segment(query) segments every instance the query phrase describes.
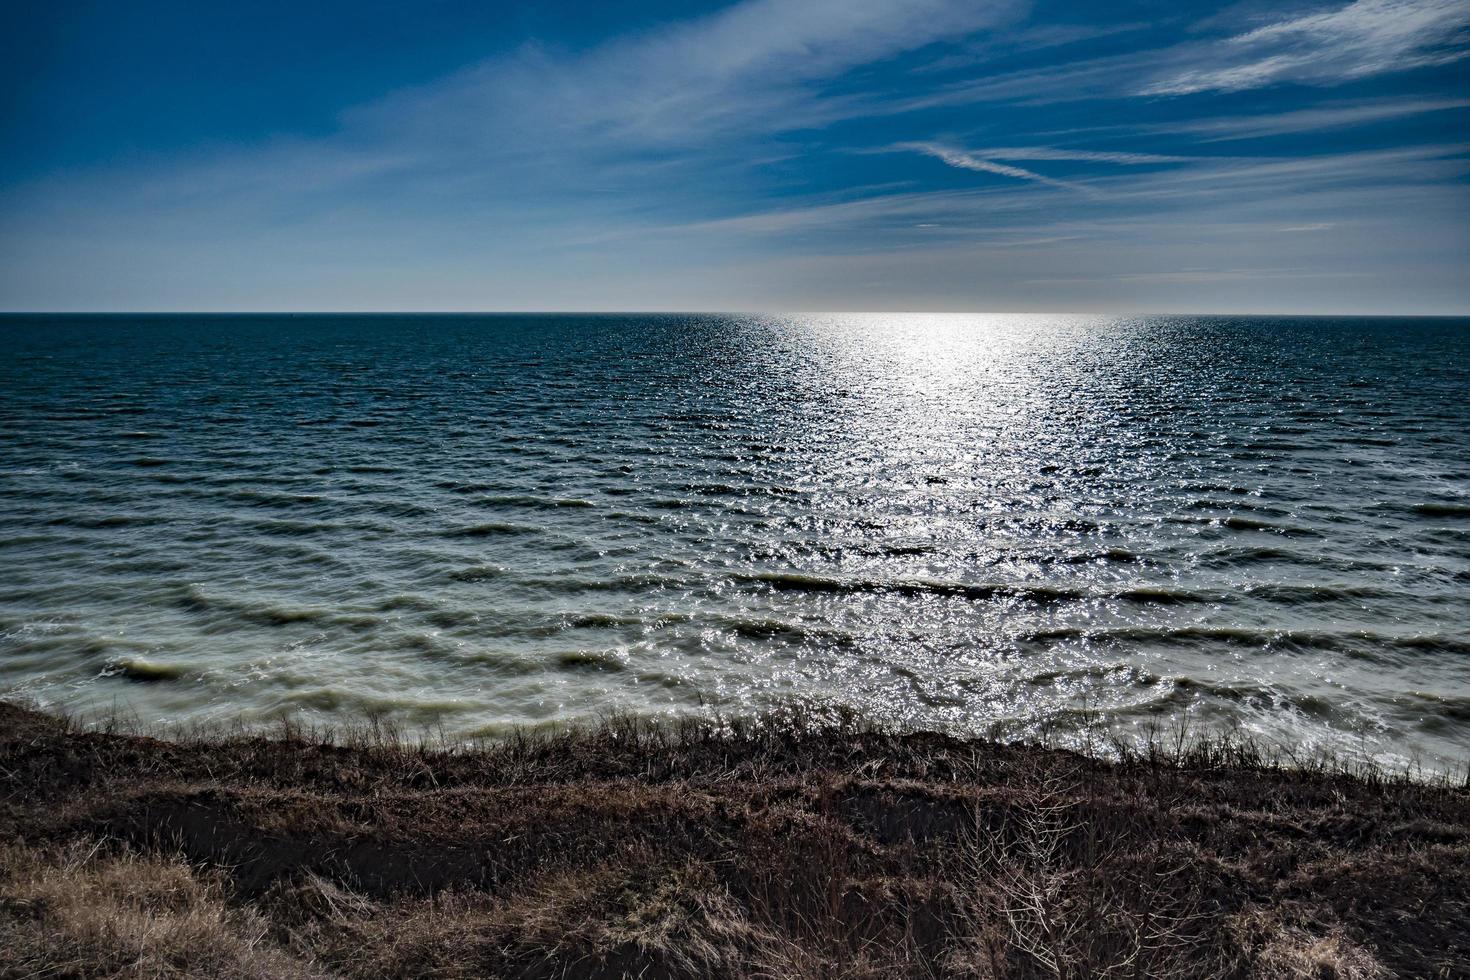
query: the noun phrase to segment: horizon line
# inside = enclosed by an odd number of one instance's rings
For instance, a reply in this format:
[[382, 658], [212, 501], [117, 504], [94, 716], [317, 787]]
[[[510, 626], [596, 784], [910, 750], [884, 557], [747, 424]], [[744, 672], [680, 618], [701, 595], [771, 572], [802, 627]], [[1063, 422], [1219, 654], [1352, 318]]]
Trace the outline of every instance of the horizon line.
[[441, 316], [799, 316], [822, 315], [958, 316], [1153, 316], [1347, 318], [1367, 319], [1380, 318], [1470, 319], [1470, 310], [1459, 312], [1364, 312], [1326, 311], [1300, 312], [1250, 310], [1242, 311], [1197, 310], [940, 310], [838, 309], [779, 309], [757, 310], [703, 309], [544, 309], [417, 310], [411, 309], [355, 310], [351, 309], [268, 309], [120, 310], [0, 310], [0, 317], [173, 316]]

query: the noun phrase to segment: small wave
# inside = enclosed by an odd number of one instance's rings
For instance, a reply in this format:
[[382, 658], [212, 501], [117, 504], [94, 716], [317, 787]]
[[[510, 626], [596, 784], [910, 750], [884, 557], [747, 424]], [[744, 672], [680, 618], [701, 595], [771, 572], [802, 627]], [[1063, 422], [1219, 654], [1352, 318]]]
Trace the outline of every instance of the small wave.
[[665, 519], [657, 515], [618, 510], [607, 513], [608, 518], [613, 520], [624, 521], [647, 525], [661, 525]]
[[410, 630], [396, 632], [383, 639], [387, 646], [397, 650], [414, 651], [429, 655], [436, 659], [453, 656], [456, 648], [453, 644], [442, 639], [435, 634]]
[[39, 544], [67, 544], [79, 546], [85, 546], [89, 540], [83, 536], [67, 538], [51, 533], [39, 533], [37, 534], [12, 534], [8, 537], [0, 538], [0, 548], [10, 547], [19, 548]]
[[1132, 603], [1162, 605], [1180, 605], [1227, 601], [1227, 597], [1222, 595], [1161, 587], [1136, 587], [1105, 594], [1099, 596]]
[[1410, 509], [1419, 516], [1434, 517], [1470, 518], [1470, 503], [1452, 502], [1422, 502], [1413, 505]]
[[867, 591], [882, 591], [882, 583], [860, 580], [849, 580], [796, 572], [757, 572], [732, 575], [735, 581], [745, 584], [764, 586], [779, 591], [792, 591], [843, 594]]
[[1171, 644], [1176, 643], [1196, 644], [1216, 642], [1235, 645], [1267, 645], [1274, 635], [1243, 629], [1192, 627], [1176, 629], [1155, 629], [1140, 627], [1130, 627], [1091, 629], [1083, 627], [1063, 627], [1055, 629], [1030, 631], [1017, 637], [1020, 642], [1047, 645], [1080, 641]]
[[280, 627], [302, 624], [341, 627], [359, 631], [372, 629], [380, 625], [379, 617], [363, 614], [353, 614], [331, 609], [303, 606], [286, 606], [266, 602], [210, 597], [193, 587], [187, 587], [178, 599], [178, 605], [187, 611], [213, 616], [217, 624], [232, 622], [259, 626]]
[[1197, 560], [1197, 566], [1202, 569], [1223, 569], [1236, 568], [1253, 569], [1256, 565], [1272, 564], [1311, 569], [1315, 573], [1320, 574], [1329, 571], [1346, 574], [1390, 571], [1394, 566], [1389, 563], [1371, 560], [1363, 556], [1351, 557], [1335, 554], [1315, 553], [1311, 551], [1269, 546], [1233, 545], [1222, 549], [1203, 553]]
[[478, 623], [481, 619], [480, 613], [471, 610], [457, 609], [438, 609], [425, 614], [424, 619], [431, 625], [441, 629], [454, 629], [472, 625]]
[[166, 518], [145, 514], [113, 514], [100, 516], [68, 515], [54, 518], [46, 522], [48, 526], [63, 527], [72, 527], [86, 529], [103, 529], [136, 526], [150, 526], [164, 523]]
[[615, 654], [604, 652], [580, 651], [569, 651], [556, 656], [555, 661], [558, 667], [569, 670], [601, 670], [622, 671], [627, 665]]
[[673, 584], [674, 580], [657, 574], [649, 573], [617, 576], [608, 578], [585, 578], [573, 576], [557, 577], [527, 577], [518, 580], [517, 584], [527, 588], [565, 594], [612, 592], [637, 592], [660, 588]]
[[363, 501], [375, 513], [390, 517], [409, 518], [415, 518], [431, 516], [434, 512], [433, 508], [428, 507], [405, 500], [390, 498], [386, 499], [378, 498]]
[[502, 522], [484, 522], [451, 528], [441, 532], [443, 536], [454, 538], [472, 538], [502, 536], [513, 536], [539, 533], [539, 529], [531, 526]]
[[453, 581], [465, 583], [474, 583], [499, 578], [505, 574], [505, 570], [502, 566], [488, 565], [475, 565], [450, 571], [444, 574], [446, 578]]
[[1357, 657], [1372, 656], [1375, 651], [1402, 653], [1435, 652], [1439, 653], [1470, 654], [1470, 642], [1439, 634], [1402, 637], [1374, 633], [1366, 631], [1346, 634], [1293, 630], [1271, 631], [1237, 627], [1188, 626], [1174, 629], [1138, 627], [1091, 629], [1076, 627], [1034, 631], [1016, 637], [1020, 642], [1046, 645], [1081, 641], [1131, 644], [1247, 647], [1262, 650], [1296, 650], [1334, 652]]
[[1082, 667], [1039, 672], [1026, 678], [1026, 683], [1035, 687], [1054, 686], [1068, 681], [1091, 680], [1100, 680], [1120, 675], [1140, 687], [1152, 687], [1164, 682], [1164, 678], [1135, 665], [1120, 663], [1090, 665]]
[[250, 621], [273, 626], [282, 626], [301, 623], [314, 624], [350, 625], [360, 627], [368, 627], [376, 624], [369, 617], [347, 617], [329, 610], [307, 607], [287, 607], [268, 605], [253, 607], [235, 605], [232, 610]]
[[1063, 564], [1088, 564], [1096, 562], [1115, 563], [1135, 563], [1142, 560], [1141, 556], [1122, 548], [1110, 548], [1100, 552], [1088, 552], [1068, 555], [1058, 560]]
[[265, 534], [293, 537], [307, 537], [320, 535], [343, 529], [345, 525], [339, 523], [324, 521], [317, 522], [276, 518], [245, 522], [251, 527]]
[[1152, 715], [1164, 710], [1174, 713], [1203, 698], [1223, 701], [1238, 705], [1277, 712], [1285, 710], [1319, 721], [1333, 722], [1343, 720], [1344, 713], [1340, 706], [1327, 698], [1298, 691], [1291, 688], [1249, 684], [1216, 683], [1190, 677], [1178, 677], [1156, 697], [1121, 709], [1117, 713], [1122, 716], [1133, 714]]
[[498, 507], [536, 509], [586, 508], [596, 508], [595, 502], [579, 498], [543, 497], [524, 494], [520, 495], [497, 495], [481, 497], [476, 503], [489, 507]]
[[715, 621], [723, 628], [743, 638], [766, 641], [777, 641], [793, 645], [798, 645], [816, 642], [828, 645], [835, 643], [845, 646], [852, 644], [853, 639], [849, 634], [830, 629], [813, 628], [773, 619], [722, 618]]
[[963, 583], [921, 579], [880, 580], [839, 578], [798, 572], [758, 572], [733, 575], [734, 581], [767, 587], [779, 591], [844, 594], [868, 593], [948, 596], [977, 601], [1016, 599], [1041, 604], [1097, 599], [1146, 604], [1185, 604], [1222, 601], [1222, 596], [1161, 587], [1140, 587], [1102, 593], [1094, 593], [1060, 586], [1005, 584]]
[[346, 570], [351, 568], [350, 564], [330, 552], [308, 545], [301, 541], [268, 538], [251, 541], [247, 547], [250, 552], [273, 558], [284, 558], [316, 567]]
[[636, 675], [639, 684], [659, 687], [670, 690], [678, 689], [686, 685], [686, 681], [677, 675], [651, 671], [644, 671]]
[[1225, 550], [1206, 553], [1200, 557], [1199, 563], [1202, 567], [1213, 568], [1244, 566], [1266, 563], [1307, 564], [1315, 564], [1318, 560], [1312, 556], [1280, 547], [1259, 546], [1257, 547], [1238, 547]]
[[1221, 527], [1236, 531], [1256, 531], [1272, 533], [1290, 537], [1322, 537], [1321, 532], [1311, 528], [1292, 525], [1285, 525], [1236, 515], [1222, 519], [1219, 523]]
[[189, 675], [188, 669], [179, 666], [138, 659], [124, 659], [110, 662], [101, 672], [102, 677], [118, 677], [138, 683], [156, 683], [179, 680]]
[[694, 493], [710, 496], [737, 496], [749, 492], [749, 488], [741, 488], [723, 483], [702, 484], [696, 483], [686, 485], [685, 489]]
[[1232, 511], [1237, 516], [1243, 511], [1265, 517], [1282, 518], [1291, 517], [1291, 512], [1278, 507], [1262, 505], [1253, 505], [1237, 498], [1225, 500], [1208, 498], [1199, 498], [1189, 502], [1186, 506], [1188, 510], [1209, 511]]
[[381, 715], [395, 715], [413, 723], [434, 723], [444, 716], [460, 713], [467, 707], [463, 702], [453, 700], [435, 701], [415, 701], [402, 698], [376, 696], [328, 688], [291, 692], [276, 700], [271, 713], [288, 715], [301, 708], [348, 716], [371, 717]]
[[931, 554], [935, 550], [932, 545], [924, 544], [916, 544], [912, 545], [885, 545], [872, 549], [871, 553], [886, 557], [908, 557]]
[[1408, 651], [1446, 653], [1458, 655], [1470, 655], [1470, 641], [1440, 634], [1423, 634], [1410, 637], [1393, 638], [1390, 642], [1396, 647]]
[[563, 617], [562, 622], [567, 629], [611, 629], [642, 625], [643, 621], [641, 617], [610, 614], [570, 614]]
[[559, 620], [560, 629], [663, 629], [671, 625], [691, 622], [694, 617], [683, 613], [664, 612], [653, 616], [598, 613], [564, 614]]
[[1245, 592], [1249, 597], [1289, 605], [1301, 605], [1400, 599], [1405, 597], [1403, 593], [1371, 586], [1276, 584], [1275, 583], [1248, 587]]
[[1268, 439], [1255, 439], [1242, 448], [1252, 451], [1266, 450], [1288, 454], [1293, 454], [1305, 448], [1303, 444], [1290, 440]]
[[[1470, 723], [1470, 697], [1438, 694], [1421, 691], [1413, 691], [1392, 698], [1400, 710], [1417, 715], [1419, 723], [1438, 728], [1457, 728]], [[1398, 704], [1402, 701], [1408, 704]]]
[[259, 507], [286, 507], [311, 506], [324, 502], [325, 498], [315, 494], [296, 494], [255, 489], [241, 489], [229, 493], [228, 498], [237, 502]]
[[401, 611], [430, 612], [438, 608], [437, 604], [428, 599], [414, 595], [395, 595], [382, 601], [377, 608], [382, 612]]
[[109, 574], [124, 575], [181, 573], [186, 571], [192, 566], [186, 561], [155, 556], [132, 558], [103, 563], [96, 566], [97, 570]]

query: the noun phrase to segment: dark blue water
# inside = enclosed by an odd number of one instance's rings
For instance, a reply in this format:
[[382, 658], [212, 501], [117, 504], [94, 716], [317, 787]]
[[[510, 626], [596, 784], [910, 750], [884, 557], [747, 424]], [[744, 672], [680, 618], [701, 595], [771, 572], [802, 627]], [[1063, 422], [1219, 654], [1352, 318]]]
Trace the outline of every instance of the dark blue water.
[[1470, 733], [1470, 321], [838, 315], [831, 316], [215, 317], [3, 318], [0, 333], [0, 688], [85, 712], [124, 707], [146, 721], [303, 715], [318, 721], [372, 710], [465, 733], [605, 713], [755, 712], [792, 702], [947, 730], [1074, 731], [1095, 721], [1129, 732], [1154, 724], [1239, 725], [1285, 743], [1439, 763], [1464, 761]]

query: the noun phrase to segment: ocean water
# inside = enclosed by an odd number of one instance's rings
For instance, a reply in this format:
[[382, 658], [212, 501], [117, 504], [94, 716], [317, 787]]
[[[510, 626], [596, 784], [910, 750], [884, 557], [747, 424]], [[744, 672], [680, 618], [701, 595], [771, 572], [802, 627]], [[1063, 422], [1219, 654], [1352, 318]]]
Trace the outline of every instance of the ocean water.
[[769, 316], [13, 316], [0, 319], [0, 690], [86, 714], [122, 711], [148, 723], [281, 717], [332, 723], [371, 712], [464, 735], [607, 714], [755, 713], [790, 704], [952, 732], [1073, 732], [1102, 723], [1130, 736], [1153, 726], [1239, 726], [1288, 746], [1452, 766], [1470, 757], [1470, 320], [878, 315]]

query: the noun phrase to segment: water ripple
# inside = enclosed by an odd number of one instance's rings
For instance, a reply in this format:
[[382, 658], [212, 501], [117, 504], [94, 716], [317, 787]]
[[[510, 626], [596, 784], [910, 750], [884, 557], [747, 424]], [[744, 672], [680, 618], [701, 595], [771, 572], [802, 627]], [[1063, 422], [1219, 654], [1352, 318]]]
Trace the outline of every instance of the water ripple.
[[7, 689], [83, 711], [122, 705], [146, 720], [384, 711], [466, 732], [608, 712], [751, 712], [816, 699], [900, 723], [958, 731], [1091, 725], [1101, 711], [1120, 730], [1161, 720], [1240, 724], [1284, 741], [1459, 763], [1470, 737], [1470, 323], [1447, 320], [897, 316], [669, 316], [645, 317], [5, 317], [0, 320], [0, 672]]

